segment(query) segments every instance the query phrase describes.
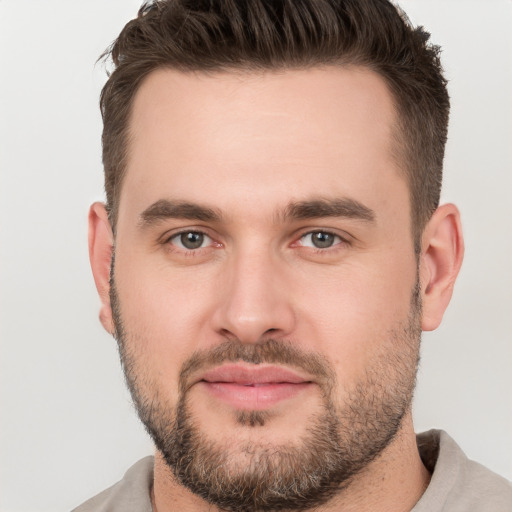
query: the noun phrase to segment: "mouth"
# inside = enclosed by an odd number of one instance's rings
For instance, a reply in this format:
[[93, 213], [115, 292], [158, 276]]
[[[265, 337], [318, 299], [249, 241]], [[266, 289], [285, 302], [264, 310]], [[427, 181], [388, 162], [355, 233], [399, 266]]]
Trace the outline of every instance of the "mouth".
[[291, 399], [297, 396], [315, 383], [289, 369], [273, 365], [268, 366], [237, 364], [224, 365], [210, 370], [202, 375], [198, 383], [210, 395], [240, 410], [265, 410], [283, 401]]

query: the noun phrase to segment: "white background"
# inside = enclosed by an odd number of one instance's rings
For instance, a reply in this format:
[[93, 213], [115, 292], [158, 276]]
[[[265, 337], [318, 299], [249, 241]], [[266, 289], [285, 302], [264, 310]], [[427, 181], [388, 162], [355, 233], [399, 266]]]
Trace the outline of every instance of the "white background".
[[[0, 475], [0, 512], [66, 511], [119, 479], [130, 464], [153, 449], [137, 420], [123, 382], [114, 341], [101, 330], [97, 317], [98, 303], [88, 263], [86, 240], [86, 216], [89, 203], [103, 197], [100, 152], [101, 121], [97, 105], [99, 92], [106, 76], [95, 60], [137, 10], [139, 3], [133, 0], [0, 0], [0, 256], [1, 328], [0, 383], [1, 414]], [[444, 199], [456, 202], [462, 211], [467, 247], [466, 260], [444, 323], [438, 331], [424, 336], [422, 362], [415, 406], [416, 430], [442, 426], [457, 440], [467, 454], [512, 480], [512, 341], [511, 337], [512, 283], [512, 2], [508, 0], [410, 0], [400, 2], [415, 24], [424, 24], [432, 33], [432, 39], [441, 46], [453, 104], [445, 171]]]

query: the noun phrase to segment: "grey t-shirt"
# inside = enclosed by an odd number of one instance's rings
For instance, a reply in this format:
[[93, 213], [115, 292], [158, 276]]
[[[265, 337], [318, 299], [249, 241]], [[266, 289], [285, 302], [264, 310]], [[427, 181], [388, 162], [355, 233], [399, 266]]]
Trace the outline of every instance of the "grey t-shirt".
[[[476, 462], [469, 460], [451, 437], [443, 431], [432, 430], [416, 436], [422, 461], [432, 474], [429, 486], [411, 512], [512, 512], [512, 484]], [[76, 508], [72, 512], [152, 512], [150, 494], [153, 477], [153, 457], [146, 457], [135, 464], [128, 470], [121, 481]]]

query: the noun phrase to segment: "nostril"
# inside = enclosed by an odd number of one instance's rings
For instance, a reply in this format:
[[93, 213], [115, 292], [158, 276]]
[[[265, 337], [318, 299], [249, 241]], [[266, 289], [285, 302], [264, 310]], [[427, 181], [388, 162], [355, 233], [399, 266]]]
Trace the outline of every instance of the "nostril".
[[229, 330], [224, 328], [219, 331], [219, 332], [221, 336], [228, 340], [237, 339], [237, 337]]

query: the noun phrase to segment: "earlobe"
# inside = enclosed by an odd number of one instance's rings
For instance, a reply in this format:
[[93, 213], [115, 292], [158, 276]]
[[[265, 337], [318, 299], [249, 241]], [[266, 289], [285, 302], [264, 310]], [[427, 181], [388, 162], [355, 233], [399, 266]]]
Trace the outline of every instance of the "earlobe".
[[447, 204], [441, 206], [434, 212], [423, 233], [422, 240], [422, 249], [420, 265], [420, 276], [422, 295], [422, 330], [427, 331], [436, 329], [440, 323], [451, 298], [455, 281], [462, 263], [464, 252], [464, 245], [459, 211], [455, 205]]
[[96, 202], [90, 206], [88, 221], [89, 225], [89, 233], [88, 237], [89, 247], [89, 256], [92, 270], [96, 286], [101, 302], [99, 318], [104, 328], [110, 333], [114, 334], [114, 327], [110, 302], [110, 271], [113, 248], [113, 235], [107, 212], [104, 203]]

